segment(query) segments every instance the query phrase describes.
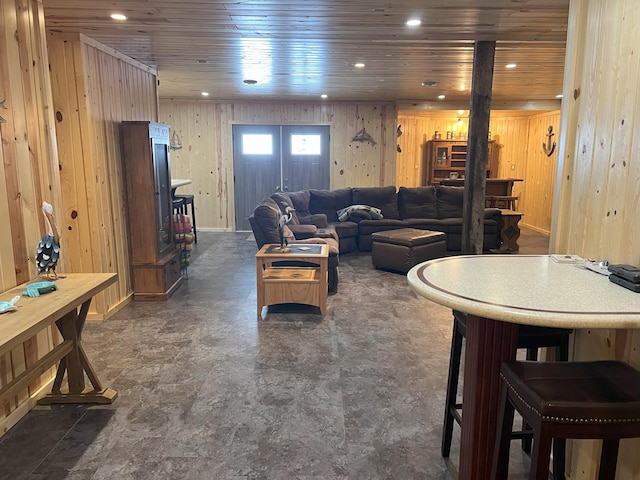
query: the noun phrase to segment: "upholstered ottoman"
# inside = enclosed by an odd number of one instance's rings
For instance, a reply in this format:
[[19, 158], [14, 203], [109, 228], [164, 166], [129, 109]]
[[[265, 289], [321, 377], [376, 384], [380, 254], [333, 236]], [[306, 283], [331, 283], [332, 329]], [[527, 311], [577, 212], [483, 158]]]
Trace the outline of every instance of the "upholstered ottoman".
[[407, 273], [414, 265], [428, 260], [445, 256], [446, 252], [445, 234], [441, 232], [408, 228], [376, 232], [371, 235], [372, 241], [372, 263], [377, 268], [387, 269]]

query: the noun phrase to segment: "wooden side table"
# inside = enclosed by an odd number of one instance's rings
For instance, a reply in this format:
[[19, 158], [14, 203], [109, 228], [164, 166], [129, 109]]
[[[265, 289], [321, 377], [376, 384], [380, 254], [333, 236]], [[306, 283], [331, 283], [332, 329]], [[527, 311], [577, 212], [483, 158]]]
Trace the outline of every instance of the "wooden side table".
[[500, 233], [502, 241], [503, 242], [500, 248], [500, 252], [504, 253], [519, 252], [519, 247], [517, 241], [520, 236], [520, 228], [518, 224], [523, 214], [512, 210], [504, 209], [500, 209], [501, 214], [500, 229]]
[[[290, 244], [284, 251], [280, 251], [280, 246], [276, 244], [265, 244], [256, 255], [257, 303], [257, 315], [261, 318], [263, 306], [286, 303], [298, 303], [318, 306], [323, 317], [326, 313], [326, 307], [328, 283], [328, 244]], [[287, 266], [281, 266], [285, 261]]]

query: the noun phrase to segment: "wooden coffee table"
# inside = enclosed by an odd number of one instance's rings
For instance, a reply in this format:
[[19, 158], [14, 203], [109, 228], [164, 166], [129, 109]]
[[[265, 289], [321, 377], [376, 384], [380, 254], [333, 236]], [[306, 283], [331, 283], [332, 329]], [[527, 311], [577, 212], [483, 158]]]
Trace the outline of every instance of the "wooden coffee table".
[[[256, 255], [257, 303], [257, 315], [261, 318], [263, 306], [287, 303], [297, 303], [318, 306], [323, 317], [326, 313], [326, 305], [328, 285], [328, 257], [329, 249], [327, 244], [290, 244], [283, 252], [278, 244], [265, 244]], [[287, 262], [286, 267], [280, 264]]]

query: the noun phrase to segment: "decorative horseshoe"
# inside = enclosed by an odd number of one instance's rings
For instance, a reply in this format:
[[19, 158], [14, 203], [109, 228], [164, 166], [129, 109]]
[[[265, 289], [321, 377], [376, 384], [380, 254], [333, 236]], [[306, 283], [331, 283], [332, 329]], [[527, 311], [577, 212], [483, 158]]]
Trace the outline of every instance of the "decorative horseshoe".
[[552, 155], [553, 155], [554, 152], [556, 147], [556, 142], [552, 142], [552, 138], [554, 135], [553, 130], [553, 126], [549, 126], [548, 129], [547, 140], [547, 144], [543, 143], [543, 149], [545, 153], [548, 157]]

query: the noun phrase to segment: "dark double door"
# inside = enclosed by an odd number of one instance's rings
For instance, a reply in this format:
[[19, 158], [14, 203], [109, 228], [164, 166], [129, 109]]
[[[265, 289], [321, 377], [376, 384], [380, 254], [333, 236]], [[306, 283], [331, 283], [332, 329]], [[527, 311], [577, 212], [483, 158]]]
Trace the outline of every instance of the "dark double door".
[[233, 125], [233, 132], [235, 211], [236, 230], [251, 230], [248, 218], [260, 201], [277, 191], [296, 191], [304, 189], [329, 189], [329, 126], [263, 125]]

